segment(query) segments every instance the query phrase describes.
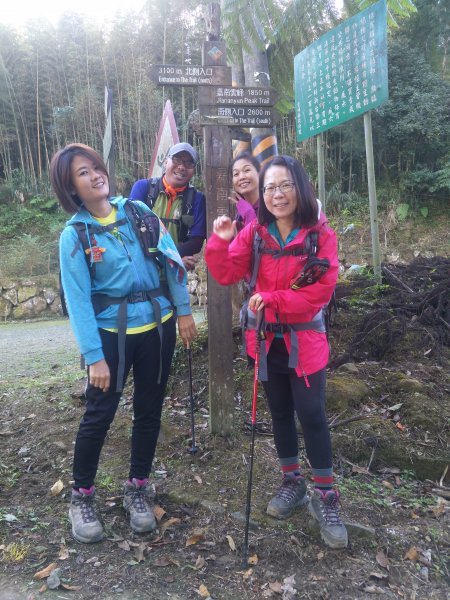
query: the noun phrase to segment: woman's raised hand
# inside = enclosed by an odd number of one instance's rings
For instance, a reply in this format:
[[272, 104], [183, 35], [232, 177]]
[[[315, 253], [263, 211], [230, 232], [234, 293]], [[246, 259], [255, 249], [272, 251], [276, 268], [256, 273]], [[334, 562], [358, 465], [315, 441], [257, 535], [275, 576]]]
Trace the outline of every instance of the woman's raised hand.
[[222, 239], [227, 241], [231, 241], [235, 237], [237, 232], [236, 227], [236, 223], [226, 216], [222, 215], [214, 220], [213, 225], [213, 232], [217, 235]]
[[229, 202], [235, 205], [237, 205], [241, 197], [233, 190], [228, 197]]

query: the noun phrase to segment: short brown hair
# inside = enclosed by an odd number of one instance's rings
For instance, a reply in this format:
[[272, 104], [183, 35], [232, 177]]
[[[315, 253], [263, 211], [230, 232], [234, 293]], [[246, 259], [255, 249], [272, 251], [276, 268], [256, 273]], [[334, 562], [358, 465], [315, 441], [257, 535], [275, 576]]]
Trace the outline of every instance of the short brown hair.
[[71, 166], [73, 159], [77, 156], [83, 156], [88, 159], [109, 179], [106, 165], [100, 156], [95, 150], [88, 146], [80, 143], [72, 143], [59, 150], [53, 157], [50, 164], [49, 175], [51, 184], [62, 208], [70, 214], [74, 214], [78, 211], [82, 204], [81, 199], [71, 191], [72, 184], [71, 177]]

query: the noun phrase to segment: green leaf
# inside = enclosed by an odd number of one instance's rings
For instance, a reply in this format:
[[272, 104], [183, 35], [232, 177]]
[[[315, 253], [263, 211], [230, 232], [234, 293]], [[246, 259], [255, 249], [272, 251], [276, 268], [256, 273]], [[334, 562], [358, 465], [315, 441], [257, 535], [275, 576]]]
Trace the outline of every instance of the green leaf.
[[405, 203], [402, 203], [398, 205], [396, 209], [396, 213], [400, 221], [403, 221], [407, 218], [410, 208], [409, 204]]
[[429, 211], [428, 207], [421, 207], [420, 210], [421, 215], [425, 218], [428, 216], [429, 212]]

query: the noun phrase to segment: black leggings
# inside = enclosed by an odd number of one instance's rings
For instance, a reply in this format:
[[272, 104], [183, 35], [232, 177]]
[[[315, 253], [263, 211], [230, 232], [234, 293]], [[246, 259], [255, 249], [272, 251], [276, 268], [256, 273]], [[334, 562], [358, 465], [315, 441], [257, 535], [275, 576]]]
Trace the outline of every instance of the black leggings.
[[332, 449], [325, 408], [325, 396], [326, 368], [308, 376], [309, 387], [307, 387], [304, 378], [298, 376], [294, 369], [287, 368], [288, 354], [283, 340], [274, 339], [267, 358], [268, 364], [268, 381], [263, 383], [272, 417], [274, 440], [279, 458], [290, 458], [298, 455], [298, 438], [295, 421], [295, 411], [301, 424], [305, 445], [306, 453], [312, 468], [317, 469], [327, 469], [332, 467]]
[[[157, 328], [143, 333], [126, 335], [124, 378], [126, 378], [132, 366], [134, 382], [133, 413], [129, 478], [147, 478], [150, 472], [160, 428], [162, 407], [176, 339], [176, 329], [174, 317], [163, 323], [163, 341], [162, 349]], [[116, 385], [118, 361], [118, 349], [117, 334], [99, 329], [104, 354], [111, 373], [111, 379], [109, 391], [105, 393], [99, 388], [89, 385], [86, 392], [86, 410], [81, 422], [76, 440], [73, 469], [74, 487], [90, 488], [94, 483], [101, 451], [106, 435], [113, 420], [122, 394], [116, 392]], [[161, 383], [157, 383], [160, 361], [160, 348], [162, 362]]]

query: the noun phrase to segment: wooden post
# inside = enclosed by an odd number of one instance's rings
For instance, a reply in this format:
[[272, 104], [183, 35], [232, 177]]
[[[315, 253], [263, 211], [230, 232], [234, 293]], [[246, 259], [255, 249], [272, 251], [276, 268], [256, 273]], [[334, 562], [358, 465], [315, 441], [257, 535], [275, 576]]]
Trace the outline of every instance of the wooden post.
[[[208, 326], [209, 390], [210, 422], [210, 432], [228, 437], [233, 431], [234, 402], [233, 355], [231, 288], [219, 286], [208, 273], [208, 303], [207, 308]], [[207, 227], [208, 237], [212, 232], [213, 220], [222, 214], [229, 214], [228, 190], [229, 184], [229, 168], [231, 157], [231, 137], [227, 126], [208, 125], [204, 127], [204, 173], [207, 213]], [[226, 65], [226, 45], [218, 39], [220, 30], [220, 8], [218, 4], [213, 4], [208, 7], [210, 11], [207, 22], [209, 35], [203, 46], [202, 65]], [[227, 85], [231, 85], [231, 78]]]
[[372, 242], [372, 250], [374, 273], [377, 283], [381, 284], [381, 256], [379, 238], [376, 189], [373, 150], [371, 115], [371, 110], [364, 114], [364, 120], [365, 142], [367, 170], [369, 199], [371, 232]]
[[317, 144], [318, 173], [318, 185], [319, 199], [322, 205], [323, 212], [325, 212], [325, 206], [326, 202], [325, 197], [326, 190], [325, 185], [325, 161], [324, 144], [323, 133], [321, 132], [316, 136]]

